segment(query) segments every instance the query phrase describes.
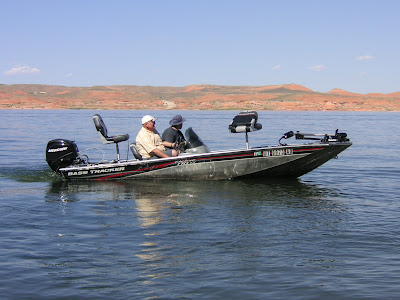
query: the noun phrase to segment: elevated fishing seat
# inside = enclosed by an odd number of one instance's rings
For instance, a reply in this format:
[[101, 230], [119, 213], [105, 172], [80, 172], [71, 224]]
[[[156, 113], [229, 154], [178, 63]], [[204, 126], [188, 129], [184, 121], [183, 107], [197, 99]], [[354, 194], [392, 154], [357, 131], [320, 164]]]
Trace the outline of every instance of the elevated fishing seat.
[[248, 132], [258, 131], [258, 130], [262, 129], [262, 124], [258, 123], [257, 124], [258, 119], [258, 115], [256, 111], [243, 111], [236, 115], [229, 126], [229, 130], [233, 133], [238, 133], [245, 132], [246, 134], [246, 146], [247, 150], [249, 148], [248, 143]]
[[112, 136], [108, 136], [108, 134], [106, 126], [103, 120], [99, 114], [94, 114], [93, 119], [96, 129], [98, 132], [103, 143], [104, 144], [108, 144], [115, 143], [116, 147], [117, 155], [117, 161], [120, 161], [119, 147], [118, 144], [120, 142], [125, 141], [129, 139], [129, 135], [127, 134], [123, 134]]
[[237, 115], [236, 115], [229, 126], [229, 130], [233, 133], [246, 132], [250, 132], [260, 130], [263, 126], [259, 123], [257, 123], [258, 119], [258, 115], [256, 111], [243, 111], [245, 112], [241, 112]]

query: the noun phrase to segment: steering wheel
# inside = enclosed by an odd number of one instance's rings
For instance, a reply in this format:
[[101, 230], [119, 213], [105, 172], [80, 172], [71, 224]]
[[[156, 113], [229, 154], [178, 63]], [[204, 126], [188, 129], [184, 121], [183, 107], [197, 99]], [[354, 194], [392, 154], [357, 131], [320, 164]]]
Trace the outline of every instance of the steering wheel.
[[184, 138], [183, 140], [181, 136], [178, 136], [178, 137], [175, 143], [174, 149], [180, 153], [184, 151], [186, 146], [185, 143]]

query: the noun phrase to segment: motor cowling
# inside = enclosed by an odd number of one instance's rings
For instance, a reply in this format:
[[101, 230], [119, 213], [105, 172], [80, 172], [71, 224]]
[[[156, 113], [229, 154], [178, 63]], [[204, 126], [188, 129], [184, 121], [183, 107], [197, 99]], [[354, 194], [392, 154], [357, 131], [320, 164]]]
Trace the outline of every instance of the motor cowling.
[[77, 146], [74, 141], [62, 139], [56, 139], [48, 142], [46, 150], [46, 160], [51, 169], [56, 172], [61, 168], [66, 167], [72, 164], [76, 159], [79, 155], [79, 151]]

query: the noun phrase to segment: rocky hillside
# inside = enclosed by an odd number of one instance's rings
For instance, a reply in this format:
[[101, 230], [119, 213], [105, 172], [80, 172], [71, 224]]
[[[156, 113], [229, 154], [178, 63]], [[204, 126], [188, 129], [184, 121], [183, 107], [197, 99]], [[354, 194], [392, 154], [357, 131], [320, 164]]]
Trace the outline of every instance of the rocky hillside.
[[198, 110], [218, 110], [222, 109], [243, 110], [282, 110], [301, 111], [305, 110], [322, 111], [332, 110], [343, 111], [400, 111], [400, 92], [388, 94], [358, 94], [336, 89], [326, 93], [315, 92], [305, 87], [293, 84], [287, 85], [255, 86], [227, 86], [205, 85], [193, 85], [182, 87], [125, 86], [67, 87], [63, 86], [21, 84], [17, 85], [0, 85], [0, 109], [151, 109]]

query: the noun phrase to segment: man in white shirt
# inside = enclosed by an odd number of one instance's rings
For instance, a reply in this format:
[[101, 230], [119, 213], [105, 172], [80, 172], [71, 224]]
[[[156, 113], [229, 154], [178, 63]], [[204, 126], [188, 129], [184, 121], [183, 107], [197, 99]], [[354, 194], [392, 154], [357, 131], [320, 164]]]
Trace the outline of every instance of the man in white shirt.
[[166, 149], [162, 140], [159, 134], [155, 128], [155, 121], [158, 119], [146, 114], [142, 119], [142, 127], [138, 134], [136, 138], [136, 145], [139, 152], [143, 159], [147, 159], [155, 157], [164, 158], [173, 156], [177, 156], [177, 151], [172, 149]]

